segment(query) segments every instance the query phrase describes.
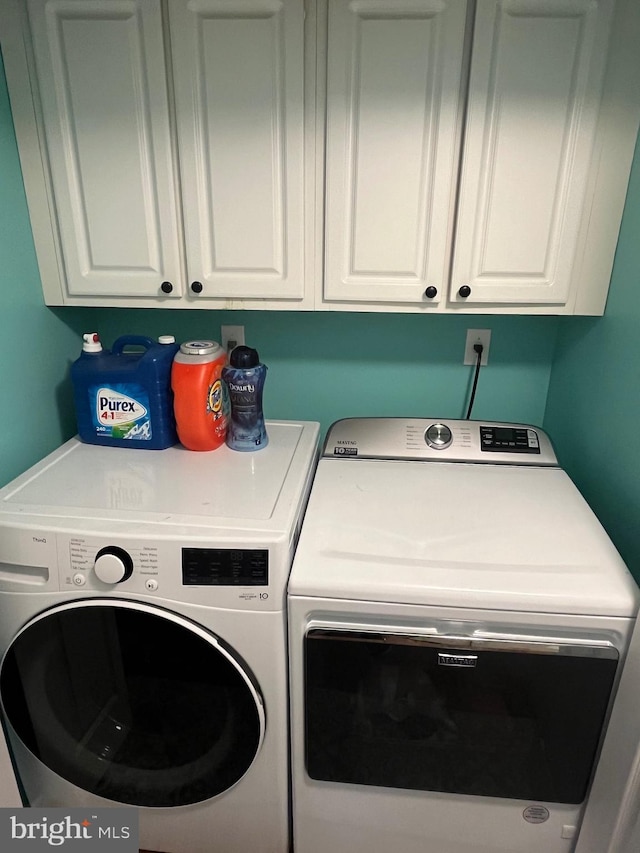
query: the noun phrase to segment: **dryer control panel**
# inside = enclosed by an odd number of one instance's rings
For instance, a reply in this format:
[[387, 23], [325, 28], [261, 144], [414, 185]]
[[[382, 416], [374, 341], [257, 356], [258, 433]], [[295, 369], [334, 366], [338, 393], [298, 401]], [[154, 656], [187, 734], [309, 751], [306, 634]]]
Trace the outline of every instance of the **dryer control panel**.
[[508, 427], [498, 425], [494, 426], [480, 426], [480, 433], [481, 451], [486, 452], [512, 452], [519, 453], [540, 454], [540, 440], [535, 429], [528, 427]]
[[384, 459], [422, 461], [438, 461], [543, 466], [559, 466], [548, 436], [538, 427], [523, 424], [443, 419], [369, 418], [353, 418], [341, 420], [333, 424], [327, 436], [322, 456], [340, 459]]

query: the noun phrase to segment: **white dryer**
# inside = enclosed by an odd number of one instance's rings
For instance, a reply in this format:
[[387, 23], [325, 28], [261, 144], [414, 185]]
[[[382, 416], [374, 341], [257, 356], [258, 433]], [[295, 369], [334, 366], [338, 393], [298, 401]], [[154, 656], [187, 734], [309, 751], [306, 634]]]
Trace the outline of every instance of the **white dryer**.
[[286, 640], [286, 584], [317, 458], [318, 424], [269, 421], [269, 446], [256, 453], [236, 453], [224, 447], [209, 453], [193, 453], [178, 447], [154, 451], [91, 446], [72, 440], [0, 491], [0, 698], [10, 746], [26, 804], [39, 807], [129, 804], [140, 808], [140, 847], [172, 853], [284, 853], [289, 845], [289, 805]]
[[347, 419], [331, 427], [319, 464], [289, 583], [289, 610], [294, 844], [296, 853], [563, 853], [573, 850], [638, 604], [637, 586], [594, 515], [557, 461], [546, 434], [531, 426], [485, 422], [390, 419]]

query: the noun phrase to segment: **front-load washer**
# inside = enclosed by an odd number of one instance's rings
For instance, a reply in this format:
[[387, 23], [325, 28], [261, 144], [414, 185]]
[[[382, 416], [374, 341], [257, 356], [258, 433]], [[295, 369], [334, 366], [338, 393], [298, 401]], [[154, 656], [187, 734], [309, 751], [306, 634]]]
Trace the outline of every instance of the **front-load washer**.
[[286, 583], [317, 459], [318, 424], [268, 421], [269, 445], [256, 453], [238, 453], [226, 448], [198, 454], [179, 447], [156, 451], [91, 446], [73, 439], [0, 491], [0, 692], [4, 721], [25, 804], [36, 807], [128, 804], [139, 807], [141, 848], [172, 853], [284, 853], [289, 843], [288, 719], [286, 649]]
[[392, 419], [344, 419], [330, 429], [318, 467], [289, 583], [289, 626], [292, 738], [294, 848], [297, 853], [557, 853], [573, 850], [638, 603], [637, 587], [598, 521], [558, 463], [546, 434], [525, 424]]

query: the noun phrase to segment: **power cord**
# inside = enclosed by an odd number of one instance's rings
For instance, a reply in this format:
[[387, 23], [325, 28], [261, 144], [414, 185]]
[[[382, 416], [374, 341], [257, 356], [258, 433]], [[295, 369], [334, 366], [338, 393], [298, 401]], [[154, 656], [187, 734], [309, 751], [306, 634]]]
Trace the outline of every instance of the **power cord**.
[[481, 364], [483, 349], [483, 345], [479, 343], [475, 343], [473, 348], [477, 355], [476, 361], [475, 372], [472, 389], [467, 412], [466, 419], [470, 419], [471, 414], [475, 398], [479, 375]]

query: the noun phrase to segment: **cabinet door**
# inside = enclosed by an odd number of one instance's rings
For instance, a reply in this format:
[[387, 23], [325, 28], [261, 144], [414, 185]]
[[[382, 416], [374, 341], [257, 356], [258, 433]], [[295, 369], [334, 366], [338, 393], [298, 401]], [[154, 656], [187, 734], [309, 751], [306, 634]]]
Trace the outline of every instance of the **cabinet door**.
[[584, 203], [606, 60], [613, 0], [478, 0], [470, 79], [468, 108], [450, 299], [456, 303], [532, 303], [562, 304], [567, 300]]
[[190, 280], [202, 283], [202, 297], [300, 299], [304, 296], [303, 254], [303, 77], [304, 6], [301, 0], [174, 0], [169, 4], [188, 274]]
[[[461, 90], [467, 3], [457, 0], [330, 0], [328, 25], [325, 250], [325, 299], [436, 304], [444, 293], [449, 272], [450, 232], [458, 167]], [[434, 288], [438, 292], [429, 299], [424, 290]]]
[[27, 0], [53, 190], [53, 217], [57, 223], [66, 291], [70, 297], [130, 296], [157, 297], [165, 280], [172, 284], [171, 296], [180, 296], [180, 247], [169, 124], [162, 27], [158, 0]]

